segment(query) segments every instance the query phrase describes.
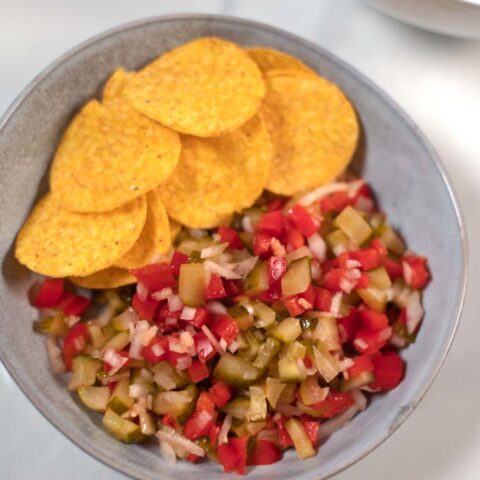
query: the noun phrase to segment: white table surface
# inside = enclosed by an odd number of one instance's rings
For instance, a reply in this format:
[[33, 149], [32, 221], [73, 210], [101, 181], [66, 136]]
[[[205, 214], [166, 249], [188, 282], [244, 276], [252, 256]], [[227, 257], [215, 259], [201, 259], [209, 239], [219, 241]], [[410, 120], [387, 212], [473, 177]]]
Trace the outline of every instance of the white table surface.
[[[67, 50], [93, 35], [120, 24], [149, 16], [182, 12], [226, 13], [259, 20], [285, 29], [307, 38], [328, 49], [367, 75], [393, 97], [413, 118], [425, 132], [442, 157], [462, 204], [469, 234], [471, 266], [469, 290], [460, 329], [446, 363], [427, 396], [405, 424], [385, 443], [369, 456], [335, 478], [339, 480], [478, 480], [480, 476], [480, 371], [479, 367], [480, 295], [471, 293], [480, 290], [480, 214], [480, 87], [480, 42], [448, 38], [415, 29], [383, 16], [354, 0], [81, 0], [0, 0], [0, 113], [4, 111], [26, 84], [42, 69]], [[127, 478], [87, 455], [60, 434], [29, 402], [4, 369], [0, 366], [0, 463], [0, 480], [34, 479], [68, 480], [87, 479], [119, 480]]]

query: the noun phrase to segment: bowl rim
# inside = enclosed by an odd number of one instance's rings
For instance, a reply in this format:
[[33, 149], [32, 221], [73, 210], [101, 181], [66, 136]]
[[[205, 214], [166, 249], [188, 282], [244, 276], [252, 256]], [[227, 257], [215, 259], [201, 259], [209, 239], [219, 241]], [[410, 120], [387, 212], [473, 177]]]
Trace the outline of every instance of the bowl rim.
[[[219, 20], [223, 22], [252, 27], [282, 36], [302, 45], [308, 49], [316, 51], [344, 70], [346, 70], [378, 96], [399, 115], [406, 125], [412, 129], [419, 139], [437, 168], [447, 189], [458, 223], [462, 247], [463, 261], [460, 288], [453, 328], [445, 348], [439, 361], [430, 374], [428, 380], [410, 402], [411, 408], [378, 440], [370, 446], [339, 466], [324, 479], [331, 478], [364, 458], [389, 438], [407, 419], [427, 393], [445, 361], [457, 331], [464, 305], [468, 278], [469, 252], [465, 222], [457, 196], [440, 157], [426, 136], [406, 112], [385, 92], [365, 75], [345, 61], [313, 42], [283, 29], [258, 21], [234, 16], [205, 13], [183, 13], [148, 17], [123, 24], [106, 30], [87, 39], [64, 53], [46, 67], [26, 85], [0, 118], [0, 133], [21, 104], [36, 87], [56, 69], [83, 50], [103, 40], [130, 29], [134, 29], [151, 24], [176, 20]], [[75, 445], [92, 457], [109, 467], [123, 474], [139, 479], [134, 468], [123, 468], [111, 462], [99, 451], [89, 443], [64, 431], [60, 422], [56, 420], [40, 405], [36, 402], [28, 384], [22, 381], [16, 373], [16, 368], [7, 358], [0, 343], [0, 359], [12, 378], [32, 404], [55, 428]]]

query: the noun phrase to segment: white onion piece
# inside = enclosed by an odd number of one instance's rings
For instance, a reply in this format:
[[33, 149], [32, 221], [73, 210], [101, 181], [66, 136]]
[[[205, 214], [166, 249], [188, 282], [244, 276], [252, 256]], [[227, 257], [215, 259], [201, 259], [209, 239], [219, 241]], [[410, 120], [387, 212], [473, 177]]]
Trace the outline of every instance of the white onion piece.
[[142, 359], [143, 357], [142, 353], [145, 335], [147, 331], [150, 327], [149, 323], [145, 320], [140, 320], [135, 326], [133, 337], [131, 341], [129, 352], [129, 357], [136, 359]]
[[375, 209], [375, 205], [372, 199], [368, 197], [362, 195], [360, 196], [359, 196], [355, 203], [355, 208], [362, 211], [367, 212], [371, 212]]
[[200, 256], [203, 260], [204, 259], [217, 256], [224, 252], [228, 245], [227, 243], [221, 243], [219, 244], [215, 244], [211, 246], [203, 248], [200, 252]]
[[361, 263], [359, 261], [352, 259], [348, 259], [345, 263], [346, 268], [349, 269], [359, 268], [361, 267]]
[[337, 257], [341, 255], [347, 251], [344, 245], [340, 244], [339, 244], [332, 248], [333, 254]]
[[192, 307], [184, 306], [182, 310], [182, 312], [180, 316], [180, 319], [188, 321], [190, 321], [194, 319], [197, 312], [197, 309]]
[[139, 318], [137, 314], [133, 308], [129, 307], [120, 314], [118, 315], [119, 319], [125, 319], [129, 325], [134, 325], [138, 322]]
[[103, 353], [102, 358], [104, 362], [111, 366], [111, 368], [108, 373], [111, 377], [127, 363], [128, 359], [120, 355], [112, 348], [107, 348]]
[[411, 267], [407, 262], [403, 261], [402, 262], [402, 266], [403, 276], [405, 283], [409, 286], [411, 286], [412, 282], [413, 275], [413, 271]]
[[365, 395], [358, 389], [355, 389], [351, 392], [354, 399], [355, 403], [359, 410], [360, 411], [364, 411], [367, 406], [367, 399]]
[[168, 304], [170, 312], [175, 312], [180, 311], [183, 307], [183, 303], [178, 295], [173, 295], [169, 297], [168, 298]]
[[233, 354], [234, 353], [237, 351], [240, 345], [237, 341], [233, 341], [228, 347], [229, 352]]
[[342, 372], [348, 369], [354, 365], [354, 361], [350, 358], [346, 358], [348, 357], [345, 358], [339, 362], [340, 367], [340, 371], [342, 371]]
[[205, 451], [198, 445], [176, 432], [168, 432], [160, 430], [156, 433], [156, 437], [163, 441], [167, 442], [172, 446], [181, 448], [192, 454], [202, 457], [205, 455]]
[[280, 240], [275, 237], [272, 237], [270, 243], [273, 255], [279, 257], [284, 257], [286, 254], [286, 250], [284, 246], [280, 241]]
[[205, 260], [204, 265], [205, 269], [211, 272], [219, 275], [224, 278], [229, 279], [240, 279], [241, 275], [233, 271], [233, 265], [230, 269], [227, 266], [221, 265], [217, 263], [210, 260]]
[[315, 261], [312, 261], [311, 264], [311, 275], [313, 280], [320, 280], [320, 279], [322, 275], [322, 270], [320, 265], [319, 262]]
[[190, 403], [192, 400], [192, 396], [184, 392], [170, 391], [166, 391], [168, 392], [163, 392], [158, 395], [164, 400], [169, 403]]
[[321, 199], [333, 193], [340, 192], [345, 192], [349, 190], [349, 184], [342, 182], [335, 182], [330, 184], [321, 186], [305, 195], [306, 196], [301, 197], [297, 203], [303, 206], [308, 206]]
[[166, 287], [161, 290], [152, 294], [152, 297], [154, 300], [161, 301], [166, 299], [173, 295], [173, 291], [170, 287]]
[[54, 337], [49, 334], [46, 339], [46, 348], [49, 361], [51, 367], [55, 374], [59, 374], [64, 373], [66, 369], [65, 363], [64, 363], [62, 351], [59, 346], [58, 346]]
[[[81, 319], [81, 317], [79, 316], [75, 316], [71, 315], [67, 317], [66, 318], [67, 324], [69, 328], [70, 328], [77, 324]], [[108, 319], [107, 322], [108, 324]]]
[[227, 341], [223, 338], [221, 338], [219, 342], [219, 344], [220, 348], [224, 351], [226, 351], [228, 347], [228, 345]]
[[162, 348], [160, 344], [156, 343], [151, 347], [151, 351], [155, 354], [153, 355], [159, 356], [163, 355], [165, 352], [164, 348]]
[[335, 317], [339, 316], [341, 307], [341, 303], [343, 295], [341, 292], [337, 292], [337, 293], [333, 295], [330, 308], [330, 313]]
[[254, 231], [251, 221], [250, 217], [246, 216], [244, 216], [241, 221], [242, 227], [244, 231], [249, 233], [253, 233]]
[[131, 384], [129, 387], [129, 396], [133, 398], [137, 398], [146, 397], [148, 394], [148, 390], [147, 385], [143, 384]]
[[227, 313], [227, 309], [221, 302], [217, 301], [208, 301], [210, 302], [206, 302], [205, 306], [208, 311], [213, 314], [217, 314], [222, 315], [226, 313]]
[[185, 353], [185, 349], [181, 342], [178, 338], [169, 335], [168, 340], [169, 349], [171, 352], [180, 353]]
[[322, 263], [326, 258], [327, 250], [327, 246], [325, 240], [321, 237], [319, 233], [315, 233], [309, 237], [308, 236], [307, 242], [314, 257], [316, 257]]
[[189, 232], [190, 236], [196, 239], [200, 239], [206, 237], [208, 234], [208, 232], [202, 229], [190, 229]]
[[225, 418], [219, 433], [218, 440], [218, 444], [221, 445], [225, 443], [228, 443], [228, 434], [230, 430], [232, 423], [232, 416], [228, 414]]
[[139, 297], [142, 301], [146, 301], [148, 296], [148, 289], [143, 283], [139, 281], [137, 284], [136, 288], [136, 292]]
[[176, 364], [176, 368], [181, 371], [185, 370], [191, 366], [192, 364], [192, 357], [187, 355], [177, 359]]
[[159, 442], [160, 452], [165, 461], [170, 464], [176, 464], [176, 455], [175, 450], [171, 444], [165, 441], [161, 440]]
[[201, 328], [203, 332], [207, 337], [212, 344], [215, 349], [222, 355], [226, 353], [224, 349], [222, 349], [219, 343], [214, 335], [209, 328], [205, 325], [204, 324]]
[[348, 197], [350, 198], [354, 198], [357, 194], [360, 189], [364, 184], [365, 183], [363, 179], [358, 179], [360, 180], [351, 181], [348, 185]]
[[356, 404], [354, 405], [338, 415], [320, 424], [318, 432], [318, 437], [319, 441], [322, 441], [349, 422], [354, 416], [358, 411], [358, 407]]
[[312, 253], [310, 249], [306, 246], [303, 246], [299, 248], [288, 253], [285, 258], [286, 258], [288, 264], [289, 264], [294, 261], [301, 258], [307, 257], [311, 258], [312, 257]]
[[255, 266], [258, 260], [258, 256], [254, 256], [246, 259], [236, 264], [235, 268], [234, 266], [234, 271], [238, 274], [242, 276], [247, 275]]
[[169, 375], [162, 372], [156, 372], [154, 375], [154, 382], [158, 384], [159, 386], [168, 391], [173, 389], [176, 388], [176, 384], [171, 378]]
[[415, 332], [422, 319], [424, 315], [424, 310], [421, 303], [421, 300], [419, 291], [415, 290], [410, 295], [407, 302], [406, 309], [406, 321], [407, 331], [410, 335]]
[[142, 346], [148, 346], [151, 342], [154, 337], [155, 337], [158, 330], [158, 327], [156, 326], [152, 326], [146, 331], [143, 337], [142, 344]]
[[404, 348], [407, 344], [406, 340], [398, 335], [397, 334], [393, 334], [389, 341], [391, 345], [395, 346], [397, 348]]

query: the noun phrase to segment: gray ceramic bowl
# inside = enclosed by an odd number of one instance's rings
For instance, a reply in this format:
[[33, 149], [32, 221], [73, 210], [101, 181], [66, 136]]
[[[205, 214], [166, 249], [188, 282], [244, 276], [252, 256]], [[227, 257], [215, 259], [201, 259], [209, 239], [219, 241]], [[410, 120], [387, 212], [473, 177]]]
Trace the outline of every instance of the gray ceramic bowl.
[[11, 107], [0, 123], [0, 200], [3, 212], [0, 234], [0, 257], [2, 261], [0, 328], [0, 352], [3, 363], [33, 404], [61, 431], [81, 448], [103, 462], [135, 478], [188, 480], [197, 475], [214, 480], [226, 477], [217, 464], [209, 463], [197, 466], [183, 462], [176, 466], [167, 465], [161, 459], [156, 445], [124, 446], [102, 431], [100, 415], [88, 413], [69, 393], [49, 369], [42, 336], [32, 333], [33, 311], [26, 300], [27, 290], [34, 277], [12, 258], [12, 247], [16, 234], [38, 195], [45, 187], [45, 173], [62, 132], [74, 113], [85, 101], [98, 94], [100, 87], [115, 67], [138, 68], [164, 51], [196, 37], [210, 35], [225, 37], [245, 46], [264, 45], [280, 49], [295, 55], [342, 87], [356, 107], [363, 126], [364, 138], [357, 159], [363, 162], [362, 172], [373, 185], [385, 210], [396, 227], [400, 229], [412, 249], [428, 254], [433, 280], [425, 295], [426, 317], [417, 342], [405, 352], [408, 368], [406, 379], [397, 389], [386, 395], [377, 397], [368, 409], [330, 438], [315, 457], [305, 461], [298, 461], [294, 452], [289, 452], [280, 464], [252, 469], [250, 479], [295, 480], [323, 479], [345, 468], [379, 445], [402, 423], [422, 398], [443, 362], [457, 325], [465, 288], [465, 262], [466, 250], [463, 226], [452, 190], [437, 156], [419, 130], [397, 105], [366, 78], [324, 50], [297, 37], [267, 26], [237, 19], [197, 15], [151, 19], [124, 26], [97, 37], [66, 54], [36, 78]]

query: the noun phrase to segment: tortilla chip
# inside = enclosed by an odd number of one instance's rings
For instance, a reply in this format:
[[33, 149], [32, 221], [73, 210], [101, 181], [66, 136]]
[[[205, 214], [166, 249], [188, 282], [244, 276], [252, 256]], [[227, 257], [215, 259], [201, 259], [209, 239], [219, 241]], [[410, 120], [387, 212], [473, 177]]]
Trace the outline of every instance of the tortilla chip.
[[183, 45], [161, 56], [138, 73], [129, 82], [124, 93], [138, 111], [159, 122], [181, 133], [203, 137], [211, 137], [235, 130], [255, 115], [260, 107], [265, 91], [265, 87], [261, 72], [251, 58], [238, 46], [230, 42], [216, 38], [201, 38]]
[[140, 197], [117, 209], [107, 213], [84, 214], [71, 212], [60, 207], [51, 194], [47, 194], [35, 207], [17, 237], [15, 255], [17, 259], [31, 270], [51, 277], [85, 276], [108, 267], [129, 250], [140, 235], [146, 219], [146, 201], [144, 197]]
[[117, 68], [113, 73], [108, 79], [105, 84], [103, 91], [102, 100], [103, 103], [107, 103], [112, 100], [120, 97], [128, 80], [135, 74], [132, 72], [128, 72], [121, 68]]
[[177, 164], [180, 153], [180, 141], [177, 133], [138, 113], [126, 104], [123, 99], [116, 99], [103, 106], [95, 100], [90, 101], [74, 119], [68, 128], [55, 154], [50, 175], [50, 183], [53, 196], [67, 209], [78, 212], [102, 212], [111, 210], [144, 194], [166, 180]]
[[282, 70], [299, 71], [305, 73], [309, 73], [317, 76], [317, 73], [298, 59], [283, 52], [269, 48], [249, 48], [245, 50], [255, 62], [264, 74], [271, 72], [273, 70]]
[[147, 193], [147, 216], [145, 224], [141, 234], [131, 249], [124, 255], [115, 262], [115, 266], [128, 269], [138, 268], [150, 263], [153, 258], [158, 254], [162, 254], [167, 252], [171, 245], [169, 222], [164, 205], [159, 194], [158, 189]]
[[84, 277], [69, 277], [69, 280], [73, 283], [81, 287], [91, 289], [110, 289], [132, 284], [136, 283], [136, 278], [125, 269], [114, 267], [110, 267], [100, 271]]
[[257, 116], [239, 129], [229, 134], [214, 138], [204, 139], [188, 136], [182, 136], [182, 154], [176, 169], [166, 183], [159, 188], [169, 216], [186, 226], [193, 228], [209, 228], [214, 227], [226, 221], [232, 213], [243, 208], [250, 206], [261, 193], [267, 180], [272, 152], [272, 148], [267, 131], [261, 119]]
[[359, 126], [355, 112], [349, 101], [337, 86], [322, 78], [308, 75], [272, 72], [266, 75], [267, 93], [260, 114], [266, 124], [273, 144], [274, 152], [270, 173], [266, 188], [276, 194], [291, 195], [330, 182], [346, 168], [352, 157], [358, 140]]

